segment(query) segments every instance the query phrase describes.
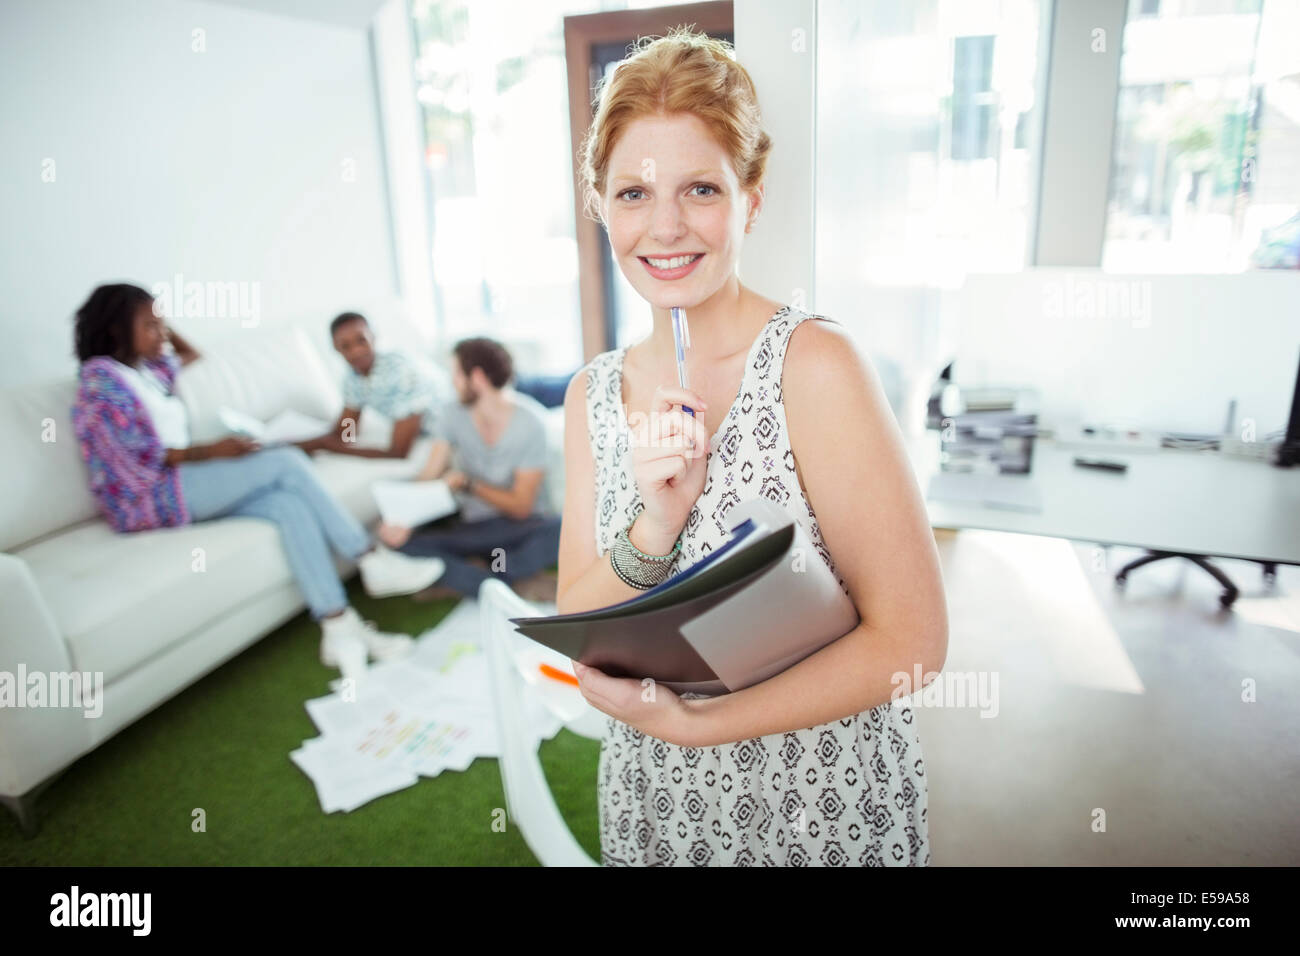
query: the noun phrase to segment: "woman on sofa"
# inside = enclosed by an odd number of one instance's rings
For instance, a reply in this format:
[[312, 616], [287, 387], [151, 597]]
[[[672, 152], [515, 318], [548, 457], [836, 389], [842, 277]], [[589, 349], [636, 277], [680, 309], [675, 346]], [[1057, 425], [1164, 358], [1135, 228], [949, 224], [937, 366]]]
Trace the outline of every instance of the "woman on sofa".
[[155, 313], [153, 296], [131, 284], [99, 285], [76, 313], [75, 344], [80, 363], [79, 388], [71, 414], [94, 496], [101, 512], [114, 531], [127, 532], [181, 525], [234, 515], [260, 518], [277, 524], [291, 570], [313, 616], [322, 626], [321, 661], [332, 668], [346, 660], [387, 659], [406, 653], [413, 643], [409, 636], [379, 632], [350, 607], [330, 555], [331, 549], [358, 563], [367, 592], [373, 596], [413, 593], [434, 584], [446, 567], [439, 558], [416, 559], [378, 545], [318, 480], [305, 452], [294, 446], [264, 449], [242, 437], [228, 437], [209, 444], [191, 444], [187, 411], [173, 389], [179, 368], [201, 356]]

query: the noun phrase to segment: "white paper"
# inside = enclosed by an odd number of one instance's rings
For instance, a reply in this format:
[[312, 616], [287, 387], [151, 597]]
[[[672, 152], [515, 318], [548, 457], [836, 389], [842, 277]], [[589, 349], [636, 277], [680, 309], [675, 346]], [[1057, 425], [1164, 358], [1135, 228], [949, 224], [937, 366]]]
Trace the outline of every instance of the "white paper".
[[458, 505], [446, 482], [441, 480], [421, 481], [403, 481], [379, 480], [372, 483], [371, 488], [382, 518], [386, 523], [411, 528], [421, 525], [457, 511]]
[[305, 741], [302, 748], [290, 754], [291, 759], [312, 779], [324, 812], [331, 813], [340, 810], [348, 812], [378, 797], [418, 783], [418, 775], [400, 767], [377, 769], [348, 752], [347, 748], [321, 738]]
[[590, 707], [576, 685], [561, 681], [544, 673], [540, 666], [545, 664], [567, 675], [573, 675], [572, 661], [562, 653], [516, 634], [517, 640], [514, 644], [514, 662], [520, 673], [547, 709], [565, 724], [578, 720]]
[[218, 409], [219, 420], [230, 431], [247, 437], [267, 446], [292, 443], [320, 436], [329, 430], [330, 424], [290, 409], [284, 410], [266, 422], [227, 406]]
[[292, 443], [318, 437], [330, 430], [331, 424], [298, 412], [293, 409], [286, 409], [266, 423], [265, 431], [261, 441], [267, 445]]
[[229, 407], [223, 406], [218, 409], [218, 417], [223, 426], [231, 432], [259, 441], [265, 430], [265, 426], [262, 421], [252, 416]]
[[[435, 628], [418, 637], [414, 650], [403, 658], [373, 664], [357, 682], [331, 681], [335, 693], [305, 702], [306, 709], [321, 734], [290, 754], [291, 760], [313, 781], [323, 812], [348, 812], [376, 798], [414, 784], [420, 776], [435, 777], [445, 770], [463, 771], [478, 757], [500, 757], [501, 748], [486, 654], [482, 646], [480, 608], [476, 599], [463, 599]], [[543, 702], [530, 694], [527, 723], [539, 740], [552, 738], [564, 724]]]

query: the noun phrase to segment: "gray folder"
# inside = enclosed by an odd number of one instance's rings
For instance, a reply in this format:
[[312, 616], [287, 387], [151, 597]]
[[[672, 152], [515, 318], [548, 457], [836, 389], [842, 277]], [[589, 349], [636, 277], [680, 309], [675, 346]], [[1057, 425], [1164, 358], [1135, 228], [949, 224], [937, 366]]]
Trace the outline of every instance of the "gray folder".
[[760, 497], [734, 506], [726, 517], [733, 536], [724, 546], [657, 587], [615, 606], [563, 615], [511, 619], [521, 634], [612, 676], [654, 680], [679, 693], [724, 694], [766, 680], [856, 628], [860, 619], [855, 607], [798, 523], [783, 507]]

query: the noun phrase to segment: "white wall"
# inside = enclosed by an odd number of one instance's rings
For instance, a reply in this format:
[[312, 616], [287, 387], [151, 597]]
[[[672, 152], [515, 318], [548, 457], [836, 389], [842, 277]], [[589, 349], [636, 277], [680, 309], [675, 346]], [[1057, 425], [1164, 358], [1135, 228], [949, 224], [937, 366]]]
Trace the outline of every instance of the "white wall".
[[[7, 0], [0, 8], [0, 103], [5, 145], [0, 151], [0, 205], [6, 222], [0, 244], [0, 388], [72, 374], [72, 314], [98, 282], [126, 280], [147, 288], [181, 274], [186, 282], [246, 283], [245, 292], [259, 291], [257, 326], [244, 314], [176, 316], [173, 323], [200, 345], [293, 321], [317, 335], [333, 314], [348, 308], [392, 312], [397, 289], [368, 32], [188, 0]], [[46, 160], [54, 160], [54, 182], [42, 182]], [[202, 30], [206, 51], [194, 51], [194, 30]]]
[[764, 127], [774, 142], [764, 175], [767, 185], [763, 209], [752, 233], [746, 237], [739, 272], [741, 281], [761, 294], [815, 312], [814, 184], [816, 129], [817, 27], [816, 0], [788, 0], [780, 4], [740, 0], [734, 4], [734, 32], [737, 57], [749, 73], [757, 91]]

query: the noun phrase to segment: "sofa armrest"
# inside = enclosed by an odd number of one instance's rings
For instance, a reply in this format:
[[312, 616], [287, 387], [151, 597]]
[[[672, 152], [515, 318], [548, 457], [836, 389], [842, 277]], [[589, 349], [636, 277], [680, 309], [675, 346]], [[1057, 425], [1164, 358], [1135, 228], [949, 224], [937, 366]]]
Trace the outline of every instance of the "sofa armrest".
[[[69, 673], [74, 668], [67, 647], [26, 563], [13, 555], [0, 553], [0, 606], [5, 610], [0, 622], [0, 671], [15, 693], [23, 694], [27, 687], [18, 685], [19, 673]], [[82, 710], [56, 707], [39, 708], [0, 706], [0, 795], [16, 796], [26, 792], [57, 767], [64, 752], [78, 753], [86, 748], [91, 737]]]
[[70, 670], [72, 665], [67, 647], [26, 563], [21, 558], [0, 552], [0, 606], [6, 610], [0, 622], [0, 670], [13, 673], [18, 663], [25, 663], [27, 670]]

